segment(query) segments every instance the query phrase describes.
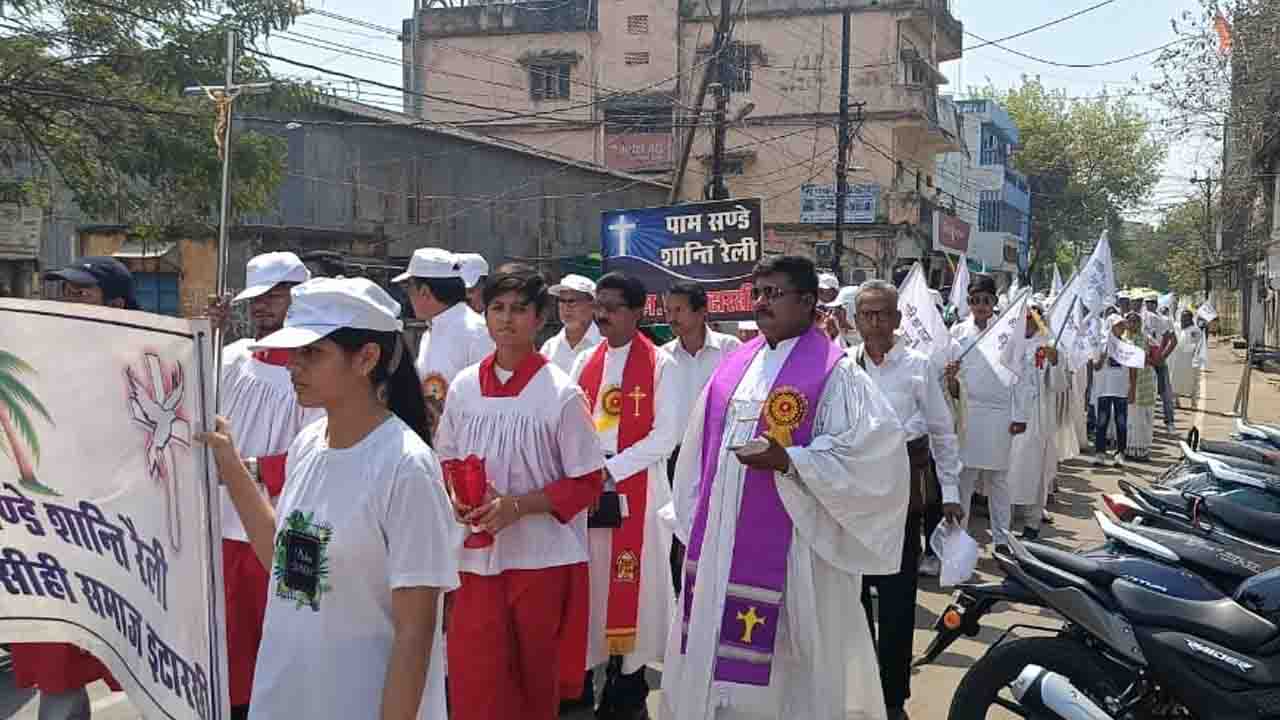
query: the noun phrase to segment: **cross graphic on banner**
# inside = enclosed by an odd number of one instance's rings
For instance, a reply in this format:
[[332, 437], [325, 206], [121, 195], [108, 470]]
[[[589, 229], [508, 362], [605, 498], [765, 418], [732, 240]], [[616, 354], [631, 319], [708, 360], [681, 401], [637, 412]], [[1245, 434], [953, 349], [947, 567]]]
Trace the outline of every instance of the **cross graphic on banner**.
[[617, 256], [628, 256], [627, 239], [627, 234], [632, 230], [636, 229], [637, 225], [633, 222], [628, 222], [626, 216], [622, 214], [615, 223], [608, 226], [608, 230], [617, 233], [618, 239], [618, 243]]

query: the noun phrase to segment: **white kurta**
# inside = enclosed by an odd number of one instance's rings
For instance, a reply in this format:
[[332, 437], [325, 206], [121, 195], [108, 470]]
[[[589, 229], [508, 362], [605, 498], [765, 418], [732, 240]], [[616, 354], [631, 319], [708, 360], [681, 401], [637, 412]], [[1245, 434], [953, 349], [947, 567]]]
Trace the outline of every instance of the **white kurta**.
[[1179, 331], [1179, 339], [1169, 363], [1174, 392], [1178, 395], [1195, 397], [1198, 391], [1199, 372], [1202, 365], [1198, 356], [1201, 350], [1200, 346], [1203, 341], [1203, 332], [1198, 328], [1193, 326]]
[[[673, 364], [670, 356], [659, 348], [656, 352], [654, 391], [654, 427], [648, 436], [619, 453], [617, 426], [599, 433], [600, 444], [607, 457], [605, 467], [611, 477], [623, 482], [641, 470], [648, 471], [643, 547], [642, 551], [636, 649], [623, 658], [623, 672], [629, 674], [662, 658], [674, 595], [670, 566], [671, 531], [659, 521], [657, 512], [670, 502], [671, 492], [665, 464], [677, 442], [676, 429], [679, 425], [678, 406], [667, 397], [669, 391], [663, 377]], [[591, 600], [588, 641], [587, 668], [593, 668], [607, 661], [606, 625], [611, 567], [612, 529], [588, 529]], [[600, 387], [592, 413], [594, 418], [601, 418], [606, 387], [622, 385], [624, 367], [631, 347], [630, 343], [620, 348], [610, 348], [606, 353]], [[594, 352], [585, 352], [578, 357], [571, 374], [574, 381], [580, 383], [582, 372]], [[623, 413], [628, 411], [631, 401], [624, 396], [631, 391], [624, 388]]]
[[[1057, 395], [1056, 433], [1055, 438], [1058, 462], [1064, 462], [1078, 457], [1080, 453], [1080, 440], [1077, 432], [1076, 413], [1077, 395], [1074, 385], [1080, 381], [1081, 372], [1064, 371], [1065, 386]], [[1065, 363], [1066, 359], [1064, 352], [1061, 362]]]
[[[763, 687], [713, 682], [713, 668], [746, 470], [729, 448], [753, 437], [762, 406], [795, 340], [762, 350], [751, 364], [729, 404], [693, 599], [687, 655], [680, 655], [680, 622], [673, 622], [664, 665], [664, 717], [673, 720], [844, 720], [848, 718], [884, 718], [885, 710], [874, 649], [864, 613], [856, 609], [863, 574], [891, 574], [899, 569], [909, 489], [901, 480], [909, 471], [903, 432], [891, 406], [851, 358], [841, 360], [817, 402], [813, 438], [807, 447], [789, 448], [793, 471], [775, 477], [782, 501], [794, 524], [788, 560], [785, 597], [776, 641], [770, 685]], [[679, 537], [688, 542], [696, 509], [702, 454], [704, 422], [690, 424], [676, 469], [674, 509]], [[695, 418], [705, 413], [705, 390], [693, 411]]]
[[[1020, 397], [1000, 381], [999, 377], [981, 352], [975, 350], [966, 354], [961, 362], [959, 378], [965, 413], [961, 457], [965, 469], [1008, 470], [1013, 437], [1007, 431], [1012, 422], [1026, 422], [1026, 411], [1020, 403]], [[960, 345], [959, 352], [964, 353], [983, 333], [971, 318], [952, 327], [952, 335]]]
[[568, 340], [564, 329], [554, 336], [548, 339], [541, 347], [540, 352], [548, 361], [567, 373], [571, 372], [578, 357], [585, 352], [594, 349], [598, 344], [603, 339], [593, 321], [588, 327], [586, 332], [576, 345], [571, 345]]
[[1058, 393], [1066, 388], [1066, 382], [1061, 366], [1053, 367], [1046, 360], [1044, 369], [1037, 369], [1035, 365], [1036, 350], [1046, 338], [1038, 337], [1035, 342], [1028, 344], [1022, 374], [1013, 391], [1021, 396], [1021, 406], [1028, 409], [1025, 433], [1012, 437], [1009, 471], [1009, 480], [1012, 503], [1018, 505], [1037, 505], [1043, 502], [1051, 485], [1057, 466], [1056, 431]]

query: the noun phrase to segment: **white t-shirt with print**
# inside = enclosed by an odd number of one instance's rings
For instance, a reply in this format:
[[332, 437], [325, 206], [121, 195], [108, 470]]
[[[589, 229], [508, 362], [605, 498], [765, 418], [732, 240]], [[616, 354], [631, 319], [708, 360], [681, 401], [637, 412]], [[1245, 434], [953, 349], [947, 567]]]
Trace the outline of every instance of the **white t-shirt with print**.
[[[276, 720], [289, 717], [328, 720], [377, 717], [393, 641], [392, 590], [397, 588], [436, 587], [446, 592], [459, 586], [458, 557], [462, 536], [445, 492], [439, 463], [425, 441], [393, 415], [351, 448], [333, 449], [326, 445], [327, 418], [302, 429], [289, 451], [286, 486], [277, 506], [277, 534], [262, 643], [256, 666], [250, 720]], [[444, 666], [441, 623], [444, 601], [441, 592], [427, 679], [418, 719], [445, 717]], [[314, 556], [320, 570], [312, 575], [315, 591], [309, 592], [284, 560], [288, 546]]]

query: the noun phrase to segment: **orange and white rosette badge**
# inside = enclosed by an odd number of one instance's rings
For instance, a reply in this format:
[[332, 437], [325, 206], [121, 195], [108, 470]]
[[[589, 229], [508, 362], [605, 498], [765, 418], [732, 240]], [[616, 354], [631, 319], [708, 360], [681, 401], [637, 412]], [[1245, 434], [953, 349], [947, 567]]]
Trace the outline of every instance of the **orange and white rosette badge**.
[[431, 400], [443, 401], [447, 393], [448, 383], [441, 374], [433, 372], [429, 374], [422, 382], [422, 387], [423, 393], [426, 399]]
[[765, 401], [765, 421], [768, 428], [765, 434], [772, 438], [785, 448], [793, 445], [792, 434], [799, 427], [807, 412], [807, 400], [796, 387], [786, 386], [773, 390]]
[[617, 386], [608, 386], [601, 396], [601, 407], [604, 415], [596, 420], [597, 431], [604, 431], [617, 426], [621, 414], [623, 399], [621, 388]]

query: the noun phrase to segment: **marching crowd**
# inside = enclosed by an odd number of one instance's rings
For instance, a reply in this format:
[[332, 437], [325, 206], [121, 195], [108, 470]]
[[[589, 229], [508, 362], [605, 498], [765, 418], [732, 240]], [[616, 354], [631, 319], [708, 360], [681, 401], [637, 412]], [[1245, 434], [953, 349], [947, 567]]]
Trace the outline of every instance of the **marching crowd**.
[[[1188, 311], [1173, 322], [1150, 297], [1123, 298], [1105, 314], [1106, 328], [1146, 351], [1145, 368], [1128, 368], [1104, 352], [1072, 372], [1042, 320], [1049, 297], [1030, 302], [1022, 370], [1011, 387], [981, 353], [967, 352], [991, 326], [1002, 300], [993, 277], [978, 274], [968, 286], [969, 316], [952, 323], [946, 351], [929, 356], [909, 347], [900, 331], [899, 288], [883, 280], [845, 288], [802, 257], [769, 256], [752, 273], [755, 322], [733, 335], [709, 327], [706, 292], [696, 283], [676, 283], [661, 296], [675, 339], [659, 347], [640, 327], [648, 291], [637, 278], [612, 272], [595, 281], [573, 274], [552, 285], [528, 265], [508, 264], [491, 271], [481, 256], [421, 248], [396, 282], [428, 329], [415, 356], [403, 337], [406, 309], [369, 280], [342, 277], [284, 251], [257, 256], [248, 262], [246, 289], [230, 302], [247, 304], [254, 335], [223, 348], [218, 427], [199, 437], [212, 451], [223, 485], [223, 567], [232, 718], [548, 720], [570, 706], [591, 707], [600, 719], [648, 718], [649, 666], [662, 666], [662, 717], [678, 720], [810, 718], [906, 718], [918, 576], [939, 573], [929, 540], [939, 526], [966, 528], [977, 495], [984, 495], [995, 547], [1017, 528], [1032, 539], [1047, 521], [1058, 463], [1076, 456], [1093, 435], [1096, 463], [1146, 458], [1153, 437], [1157, 396], [1169, 432], [1179, 396], [1193, 396], [1201, 332]], [[87, 683], [114, 680], [99, 660], [69, 645], [14, 645], [16, 681], [41, 689], [40, 720], [89, 717]], [[65, 299], [136, 309], [129, 271], [111, 258], [87, 258], [51, 276], [65, 282]], [[563, 329], [537, 347], [552, 302]], [[208, 316], [225, 327], [230, 304], [218, 298]]]

